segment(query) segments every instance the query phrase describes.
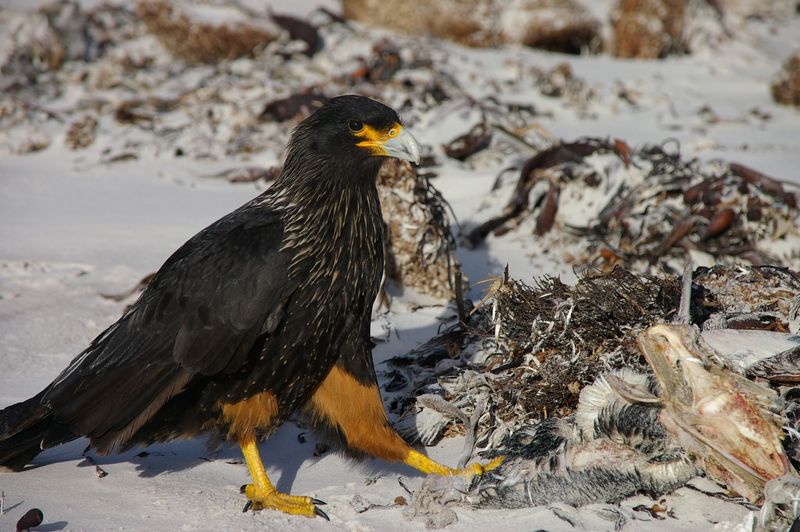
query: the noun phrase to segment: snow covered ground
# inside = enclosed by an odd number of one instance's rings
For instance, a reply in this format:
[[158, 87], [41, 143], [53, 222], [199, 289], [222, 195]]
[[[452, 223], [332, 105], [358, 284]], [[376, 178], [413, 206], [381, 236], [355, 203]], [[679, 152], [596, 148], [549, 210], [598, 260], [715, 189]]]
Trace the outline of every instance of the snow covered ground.
[[[125, 292], [153, 270], [188, 237], [261, 191], [262, 184], [232, 184], [205, 176], [242, 163], [238, 156], [212, 162], [155, 155], [109, 165], [98, 162], [100, 146], [76, 153], [56, 139], [47, 149], [24, 155], [0, 153], [0, 409], [40, 391], [96, 335], [119, 317], [130, 300], [115, 302], [100, 295]], [[375, 530], [424, 529], [424, 523], [405, 520], [396, 501], [420, 484], [422, 477], [409, 468], [372, 461], [357, 465], [329, 453], [314, 457], [314, 439], [291, 421], [261, 447], [269, 474], [281, 490], [325, 499], [331, 523], [269, 512], [243, 513], [239, 487], [249, 479], [236, 448], [209, 455], [202, 440], [165, 444], [110, 457], [94, 457], [107, 476], [102, 477], [80, 456], [87, 442], [83, 439], [42, 453], [35, 461], [36, 467], [20, 474], [0, 474], [0, 489], [5, 493], [5, 513], [0, 518], [0, 530], [8, 530], [32, 506], [43, 509], [46, 521], [36, 530]], [[723, 47], [659, 61], [617, 60], [606, 55], [574, 57], [526, 49], [471, 50], [430, 40], [428, 45], [441, 47], [451, 65], [463, 61], [459, 79], [476, 97], [493, 93], [492, 81], [513, 79], [515, 69], [534, 67], [545, 70], [566, 61], [597, 95], [584, 109], [518, 87], [517, 101], [534, 104], [542, 113], [536, 123], [556, 137], [570, 140], [582, 136], [619, 137], [634, 146], [677, 137], [684, 157], [721, 158], [746, 164], [782, 181], [800, 183], [800, 111], [772, 103], [767, 84], [787, 56], [800, 46], [800, 16], [775, 21], [753, 21]], [[518, 511], [457, 510], [459, 520], [452, 530], [615, 529], [620, 523], [623, 530], [745, 530], [752, 517], [747, 509], [684, 487], [663, 499], [673, 513], [662, 521], [633, 508], [655, 502], [643, 495], [624, 501], [618, 514], [603, 505], [577, 510], [559, 505]], [[423, 144], [431, 145], [443, 162], [433, 182], [452, 206], [461, 225], [468, 228], [496, 214], [507, 201], [510, 186], [491, 192], [496, 175], [509, 161], [490, 159], [472, 166], [446, 159], [439, 146], [474, 125], [475, 115], [462, 107], [445, 108], [415, 117], [413, 131]], [[572, 269], [522, 227], [473, 250], [459, 249], [459, 257], [472, 283], [499, 274], [507, 263], [517, 279], [548, 273], [572, 280]], [[373, 320], [373, 335], [387, 340], [375, 349], [376, 362], [411, 349], [434, 335], [441, 316], [452, 313], [441, 305], [420, 308], [403, 297]], [[456, 437], [427, 450], [432, 457], [450, 465], [456, 463], [463, 443]], [[319, 2], [273, 2], [275, 11], [304, 13]], [[275, 153], [251, 156], [248, 165], [274, 163]], [[621, 101], [617, 94], [623, 89], [636, 96], [635, 106]], [[694, 482], [707, 490], [719, 490], [707, 480]]]

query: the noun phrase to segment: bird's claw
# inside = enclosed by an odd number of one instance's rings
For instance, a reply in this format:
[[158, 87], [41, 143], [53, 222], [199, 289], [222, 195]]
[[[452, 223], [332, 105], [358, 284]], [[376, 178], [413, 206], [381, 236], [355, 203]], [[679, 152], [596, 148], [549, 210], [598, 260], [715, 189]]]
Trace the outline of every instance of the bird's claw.
[[504, 460], [506, 456], [498, 456], [486, 464], [474, 463], [461, 469], [455, 468], [446, 468], [443, 473], [438, 473], [434, 471], [434, 473], [441, 474], [444, 476], [458, 476], [467, 478], [471, 478], [475, 476], [481, 476], [488, 472], [493, 470], [500, 466]]
[[474, 463], [459, 471], [459, 474], [463, 476], [480, 476], [499, 467], [505, 459], [505, 456], [500, 456], [493, 459], [489, 462], [485, 464]]
[[329, 521], [330, 519], [327, 514], [318, 507], [318, 505], [326, 505], [324, 501], [314, 498], [303, 496], [297, 496], [281, 493], [271, 489], [262, 489], [252, 484], [248, 484], [241, 487], [240, 491], [247, 496], [248, 500], [244, 507], [243, 512], [250, 510], [257, 511], [268, 509], [278, 510], [291, 515], [303, 515], [309, 517], [319, 516]]
[[320, 517], [324, 518], [325, 520], [330, 521], [330, 519], [328, 515], [322, 510], [316, 506], [315, 505], [314, 510], [315, 514]]

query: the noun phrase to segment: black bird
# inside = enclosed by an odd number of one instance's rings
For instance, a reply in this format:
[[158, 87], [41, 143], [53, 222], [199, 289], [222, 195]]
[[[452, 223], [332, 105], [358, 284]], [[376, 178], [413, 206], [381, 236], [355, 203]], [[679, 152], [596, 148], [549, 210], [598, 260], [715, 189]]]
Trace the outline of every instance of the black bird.
[[141, 295], [121, 319], [104, 331], [49, 385], [35, 397], [0, 411], [0, 467], [19, 471], [43, 449], [86, 435], [99, 453], [119, 452], [133, 447], [206, 433], [240, 444], [254, 483], [243, 487], [252, 509], [271, 508], [294, 514], [327, 516], [315, 505], [322, 501], [278, 493], [268, 479], [255, 444], [269, 435], [295, 411], [301, 411], [320, 432], [354, 457], [366, 455], [404, 462], [424, 472], [447, 475], [481, 473], [486, 469], [477, 464], [461, 472], [438, 464], [408, 446], [389, 425], [376, 383], [369, 333], [372, 307], [383, 272], [382, 220], [375, 179], [385, 156], [419, 162], [418, 144], [391, 109], [363, 96], [343, 96], [332, 99], [294, 129], [281, 175], [267, 191], [199, 232], [168, 258]]

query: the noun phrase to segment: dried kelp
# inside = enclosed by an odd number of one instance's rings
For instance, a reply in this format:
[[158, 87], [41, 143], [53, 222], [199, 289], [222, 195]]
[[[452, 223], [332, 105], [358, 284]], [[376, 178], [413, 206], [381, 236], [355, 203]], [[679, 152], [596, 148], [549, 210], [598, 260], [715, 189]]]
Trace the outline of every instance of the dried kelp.
[[797, 320], [797, 306], [800, 301], [800, 275], [797, 271], [782, 267], [768, 266], [747, 267], [718, 265], [711, 268], [698, 268], [694, 281], [705, 288], [714, 298], [706, 304], [705, 308], [709, 315], [708, 320], [701, 323], [704, 329], [713, 329], [729, 328], [773, 330], [779, 332], [797, 332], [792, 324]]
[[283, 122], [291, 119], [302, 120], [327, 102], [328, 98], [319, 93], [314, 90], [305, 90], [286, 97], [277, 99], [269, 102], [265, 105], [260, 115], [261, 119]]
[[[465, 331], [455, 328], [409, 355], [388, 360], [389, 367], [405, 376], [407, 397], [440, 389], [446, 399], [470, 411], [478, 400], [486, 400], [486, 407], [478, 425], [477, 445], [479, 449], [497, 448], [521, 424], [555, 415], [563, 416], [571, 413], [577, 403], [581, 389], [603, 371], [624, 367], [646, 368], [635, 344], [635, 333], [655, 322], [667, 320], [674, 314], [680, 294], [678, 279], [637, 276], [618, 267], [610, 273], [591, 272], [580, 279], [575, 287], [569, 287], [556, 278], [546, 277], [536, 280], [533, 285], [511, 279], [497, 281], [491, 291], [493, 303], [480, 307], [473, 315]], [[418, 410], [412, 402], [395, 400], [389, 406], [408, 419]], [[443, 431], [449, 422], [438, 427]]]
[[[604, 268], [620, 264], [635, 271], [655, 273], [677, 273], [687, 250], [704, 261], [800, 266], [800, 211], [797, 205], [797, 194], [788, 190], [778, 181], [741, 164], [720, 162], [704, 164], [696, 160], [683, 160], [677, 152], [667, 151], [667, 146], [646, 146], [634, 151], [621, 140], [611, 141], [593, 138], [553, 145], [525, 162], [509, 203], [502, 214], [475, 227], [466, 239], [475, 246], [491, 233], [502, 234], [507, 224], [518, 224], [528, 216], [536, 220], [535, 232], [539, 235], [558, 230], [560, 246], [585, 262]], [[531, 192], [539, 182], [546, 182], [548, 192], [536, 197]]]
[[[603, 372], [625, 368], [645, 372], [648, 367], [637, 345], [637, 335], [654, 324], [674, 320], [682, 292], [678, 276], [659, 277], [633, 273], [618, 267], [608, 272], [590, 270], [582, 276], [573, 288], [550, 276], [537, 279], [531, 285], [515, 279], [497, 280], [489, 292], [489, 301], [475, 309], [466, 327], [457, 324], [407, 355], [391, 358], [383, 375], [392, 386], [386, 395], [389, 409], [400, 417], [404, 433], [413, 439], [421, 437], [415, 419], [424, 417], [425, 444], [438, 440], [447, 430], [459, 432], [453, 420], [416, 406], [414, 399], [418, 394], [435, 393], [470, 413], [478, 402], [486, 402], [477, 426], [477, 446], [478, 450], [501, 449], [518, 427], [554, 416], [566, 416], [573, 412], [583, 388]], [[798, 273], [774, 267], [717, 267], [711, 269], [701, 268], [695, 271], [690, 320], [705, 331], [718, 331], [720, 323], [737, 322], [741, 329], [764, 329], [760, 321], [747, 324], [744, 317], [767, 312], [784, 331], [797, 320], [797, 310], [792, 304]], [[756, 358], [739, 372], [743, 373], [760, 360]]]
[[481, 150], [487, 147], [491, 141], [492, 133], [491, 129], [484, 123], [478, 123], [466, 133], [457, 137], [443, 146], [445, 154], [452, 158], [463, 161], [468, 157]]
[[[427, 481], [406, 514], [437, 521], [453, 502], [487, 508], [516, 508], [559, 502], [575, 505], [616, 502], [641, 490], [656, 495], [671, 492], [702, 471], [752, 503], [764, 503], [760, 522], [766, 527], [774, 519], [793, 519], [792, 498], [800, 494], [800, 481], [791, 462], [797, 460], [795, 445], [783, 434], [797, 432], [798, 393], [782, 395], [745, 377], [758, 375], [777, 383], [795, 383], [789, 375], [800, 341], [790, 334], [762, 330], [758, 322], [748, 329], [717, 330], [723, 315], [745, 327], [735, 316], [748, 316], [760, 307], [774, 313], [776, 323], [794, 323], [800, 304], [794, 303], [797, 272], [772, 267], [698, 269], [687, 281], [691, 326], [664, 324], [674, 317], [682, 287], [676, 277], [661, 278], [633, 274], [617, 267], [610, 273], [595, 272], [582, 276], [574, 288], [547, 277], [530, 286], [515, 280], [498, 280], [490, 291], [492, 302], [479, 307], [468, 325], [455, 327], [406, 356], [389, 360], [389, 366], [406, 378], [390, 405], [405, 412], [398, 423], [412, 436], [415, 422], [420, 442], [431, 442], [447, 431], [456, 434], [459, 423], [484, 457], [507, 456], [503, 465], [471, 484], [456, 480]], [[741, 302], [721, 288], [729, 283], [741, 292]], [[733, 347], [719, 332], [742, 335]], [[765, 354], [749, 353], [749, 345], [758, 343]], [[764, 343], [763, 334], [780, 337]], [[452, 415], [452, 408], [463, 409], [464, 415]]]
[[305, 48], [302, 53], [309, 57], [313, 56], [322, 46], [322, 39], [317, 28], [312, 24], [305, 20], [289, 15], [270, 13], [270, 17], [279, 27], [288, 32], [290, 39], [301, 41], [305, 43]]
[[402, 285], [435, 297], [450, 299], [454, 296], [456, 276], [459, 266], [455, 256], [455, 240], [450, 227], [452, 217], [448, 211], [449, 207], [436, 188], [431, 185], [427, 178], [419, 175], [409, 163], [397, 160], [388, 160], [379, 173], [377, 182], [386, 231], [386, 276]]

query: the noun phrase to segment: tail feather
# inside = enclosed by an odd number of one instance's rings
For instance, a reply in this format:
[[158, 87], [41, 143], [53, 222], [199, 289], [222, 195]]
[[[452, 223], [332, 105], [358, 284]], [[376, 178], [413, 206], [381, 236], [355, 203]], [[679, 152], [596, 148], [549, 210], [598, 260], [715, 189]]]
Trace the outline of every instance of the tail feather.
[[0, 470], [7, 469], [18, 471], [24, 468], [37, 455], [45, 449], [72, 440], [77, 437], [64, 425], [57, 422], [49, 408], [41, 404], [41, 400], [46, 390], [29, 399], [10, 406], [0, 412]]

